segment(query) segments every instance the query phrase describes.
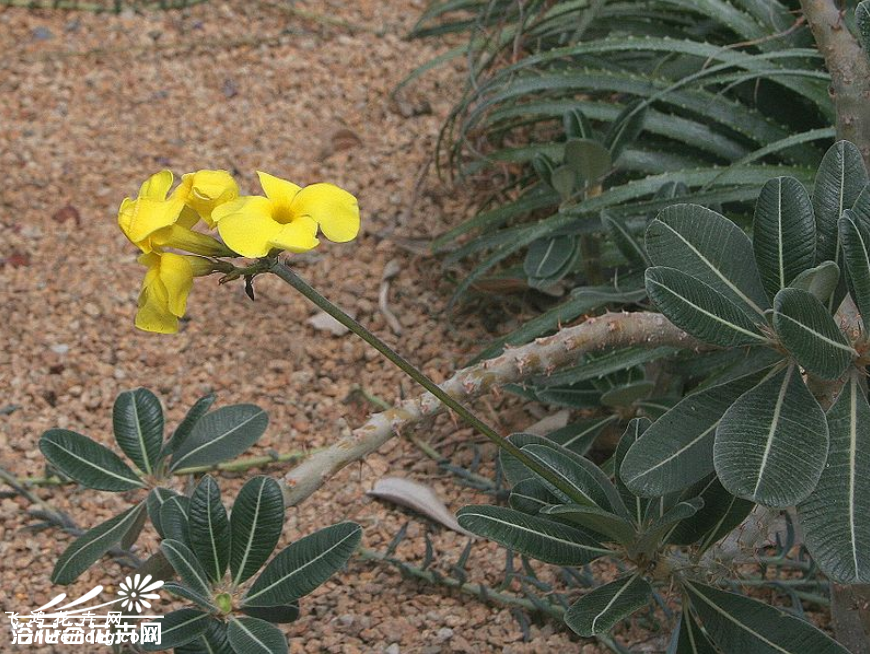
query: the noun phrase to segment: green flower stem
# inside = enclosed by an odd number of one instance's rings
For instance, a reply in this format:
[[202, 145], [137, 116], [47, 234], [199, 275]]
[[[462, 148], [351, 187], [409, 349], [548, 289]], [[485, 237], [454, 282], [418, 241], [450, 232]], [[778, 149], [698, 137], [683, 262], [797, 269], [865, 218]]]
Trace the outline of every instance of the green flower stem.
[[282, 262], [275, 260], [268, 270], [290, 285], [318, 307], [372, 346], [411, 378], [422, 386], [469, 425], [482, 434], [501, 449], [513, 456], [544, 479], [570, 496], [573, 492], [558, 476], [532, 459], [507, 439], [503, 437], [459, 402], [441, 389], [437, 384], [371, 332], [322, 295]]

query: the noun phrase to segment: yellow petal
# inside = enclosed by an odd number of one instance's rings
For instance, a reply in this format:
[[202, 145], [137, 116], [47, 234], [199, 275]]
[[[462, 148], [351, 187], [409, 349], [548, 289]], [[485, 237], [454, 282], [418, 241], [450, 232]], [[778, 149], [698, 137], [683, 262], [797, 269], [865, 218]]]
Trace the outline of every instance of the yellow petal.
[[141, 186], [138, 194], [140, 198], [148, 198], [158, 200], [164, 200], [173, 182], [173, 175], [171, 171], [167, 170], [163, 170], [148, 178]]
[[291, 209], [294, 216], [309, 216], [319, 224], [324, 235], [330, 240], [336, 242], [346, 242], [355, 238], [359, 232], [360, 220], [358, 203], [356, 198], [346, 191], [334, 185], [325, 183], [319, 183], [304, 187], [295, 197]]
[[302, 216], [287, 224], [281, 226], [280, 232], [270, 240], [270, 245], [276, 248], [296, 253], [306, 252], [314, 248], [320, 243], [316, 237], [317, 229], [317, 223], [312, 219], [306, 216]]
[[281, 230], [282, 226], [272, 218], [273, 204], [268, 198], [253, 196], [240, 199], [219, 207], [213, 215], [217, 218], [218, 230], [225, 244], [232, 250], [245, 257], [255, 258], [267, 255], [272, 248], [270, 242]]
[[178, 329], [178, 318], [169, 310], [167, 289], [158, 276], [159, 266], [150, 267], [143, 283], [143, 287], [139, 297], [139, 307], [136, 314], [135, 323], [136, 327], [145, 331], [161, 333], [176, 333]]
[[182, 185], [188, 189], [186, 196], [187, 205], [195, 210], [209, 226], [213, 228], [215, 224], [211, 214], [215, 208], [239, 197], [239, 188], [232, 176], [227, 171], [219, 170], [202, 170], [184, 176]]
[[187, 299], [193, 285], [193, 268], [185, 256], [172, 253], [163, 253], [161, 257], [159, 277], [167, 292], [168, 309], [174, 315], [180, 317], [185, 313]]
[[151, 245], [147, 240], [154, 232], [175, 223], [178, 218], [183, 206], [177, 202], [160, 200], [145, 197], [135, 200], [125, 199], [119, 211], [118, 222], [120, 227], [129, 240], [146, 252], [151, 251]]
[[199, 214], [195, 210], [190, 207], [185, 205], [182, 210], [175, 224], [190, 230], [199, 222], [200, 218]]
[[267, 197], [281, 207], [289, 207], [291, 202], [300, 190], [300, 187], [290, 182], [263, 172], [257, 171], [260, 183]]

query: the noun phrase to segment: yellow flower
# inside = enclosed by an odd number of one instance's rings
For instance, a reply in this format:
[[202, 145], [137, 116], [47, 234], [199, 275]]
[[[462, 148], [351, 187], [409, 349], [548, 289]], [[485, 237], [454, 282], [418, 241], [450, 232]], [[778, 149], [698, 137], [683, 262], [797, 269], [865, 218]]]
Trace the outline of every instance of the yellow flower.
[[221, 205], [211, 214], [226, 245], [239, 254], [251, 258], [266, 256], [273, 249], [301, 252], [311, 250], [320, 243], [316, 236], [319, 227], [326, 238], [335, 242], [346, 242], [355, 238], [359, 230], [359, 207], [355, 197], [337, 186], [324, 183], [313, 184], [303, 188], [263, 172], [258, 172], [260, 183], [267, 196], [246, 196]]
[[209, 260], [198, 257], [166, 253], [151, 252], [141, 255], [137, 261], [148, 268], [142, 286], [138, 301], [138, 309], [135, 321], [137, 327], [145, 331], [163, 333], [174, 333], [178, 331], [179, 318], [185, 314], [187, 299], [192, 287], [194, 277], [208, 274], [213, 271], [213, 264]]
[[232, 176], [227, 171], [219, 170], [201, 170], [194, 173], [189, 173], [182, 176], [182, 181], [175, 193], [184, 199], [187, 206], [194, 210], [211, 229], [215, 228], [215, 223], [212, 218], [212, 212], [217, 206], [239, 198], [239, 188]]
[[207, 256], [231, 256], [232, 252], [217, 240], [207, 235], [196, 232], [191, 229], [199, 220], [199, 215], [194, 209], [185, 205], [186, 195], [181, 186], [167, 198], [173, 179], [172, 171], [164, 170], [153, 175], [141, 185], [137, 199], [126, 198], [119, 209], [118, 222], [121, 229], [130, 241], [136, 245], [146, 254], [167, 247], [172, 247]]

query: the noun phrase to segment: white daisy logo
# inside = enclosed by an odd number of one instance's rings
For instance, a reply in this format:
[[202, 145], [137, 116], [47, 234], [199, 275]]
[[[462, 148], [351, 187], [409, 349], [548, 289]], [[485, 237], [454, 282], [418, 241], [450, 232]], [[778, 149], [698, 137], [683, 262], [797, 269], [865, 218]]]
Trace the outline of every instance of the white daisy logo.
[[127, 576], [124, 582], [120, 583], [120, 588], [116, 594], [122, 597], [121, 608], [128, 609], [140, 613], [146, 608], [150, 608], [151, 604], [147, 600], [159, 599], [159, 595], [153, 592], [163, 586], [163, 581], [159, 580], [151, 582], [153, 576], [147, 575], [142, 579], [140, 574], [136, 574], [133, 578]]

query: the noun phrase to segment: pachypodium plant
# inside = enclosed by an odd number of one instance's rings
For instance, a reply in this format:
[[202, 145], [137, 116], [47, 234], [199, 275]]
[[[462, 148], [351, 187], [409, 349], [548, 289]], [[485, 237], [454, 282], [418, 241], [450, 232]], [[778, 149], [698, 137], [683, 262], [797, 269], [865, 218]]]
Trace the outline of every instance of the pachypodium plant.
[[853, 144], [842, 140], [831, 147], [820, 164], [812, 194], [795, 178], [781, 177], [766, 182], [757, 201], [751, 237], [721, 214], [697, 205], [678, 204], [664, 210], [649, 224], [641, 251], [651, 264], [645, 275], [649, 297], [668, 319], [692, 336], [721, 350], [731, 364], [708, 375], [700, 386], [655, 420], [632, 419], [608, 467], [612, 476], [556, 439], [517, 433], [507, 439], [553, 475], [547, 479], [502, 451], [501, 466], [511, 486], [510, 507], [471, 506], [458, 513], [461, 526], [532, 558], [564, 566], [581, 566], [601, 557], [615, 557], [631, 567], [624, 575], [579, 598], [564, 615], [568, 626], [585, 637], [608, 631], [625, 617], [650, 604], [654, 588], [679, 588], [684, 610], [672, 644], [673, 652], [847, 652], [842, 646], [800, 618], [718, 586], [729, 566], [718, 566], [712, 547], [741, 524], [757, 505], [772, 515], [779, 509], [793, 509], [812, 559], [831, 580], [846, 584], [870, 582], [870, 410], [865, 379], [870, 347], [870, 185], [861, 155]]
[[175, 648], [178, 653], [220, 652], [279, 654], [288, 652], [286, 636], [273, 624], [294, 622], [299, 616], [299, 599], [312, 591], [345, 565], [360, 543], [362, 530], [354, 522], [344, 522], [317, 531], [294, 542], [282, 550], [259, 572], [278, 543], [284, 520], [283, 496], [279, 483], [269, 477], [252, 477], [237, 494], [230, 516], [222, 503], [218, 483], [206, 474], [186, 502], [167, 503], [161, 512], [162, 552], [177, 574], [179, 582], [165, 583], [164, 588], [172, 594], [192, 602], [194, 606], [180, 609], [165, 615], [159, 649]]
[[158, 398], [147, 389], [139, 388], [119, 394], [113, 406], [113, 431], [116, 444], [134, 465], [129, 465], [115, 452], [87, 436], [65, 429], [51, 429], [42, 436], [39, 443], [42, 453], [57, 472], [90, 489], [120, 493], [135, 492], [142, 497], [131, 508], [88, 531], [72, 543], [57, 561], [52, 576], [53, 583], [70, 584], [109, 550], [119, 544], [127, 549], [135, 543], [148, 517], [161, 534], [161, 514], [168, 509], [167, 501], [182, 506], [188, 501], [179, 491], [193, 473], [235, 458], [256, 443], [269, 425], [267, 413], [253, 404], [232, 405], [209, 411], [216, 399], [212, 394], [198, 400], [168, 438], [164, 439], [165, 423], [163, 410]]

